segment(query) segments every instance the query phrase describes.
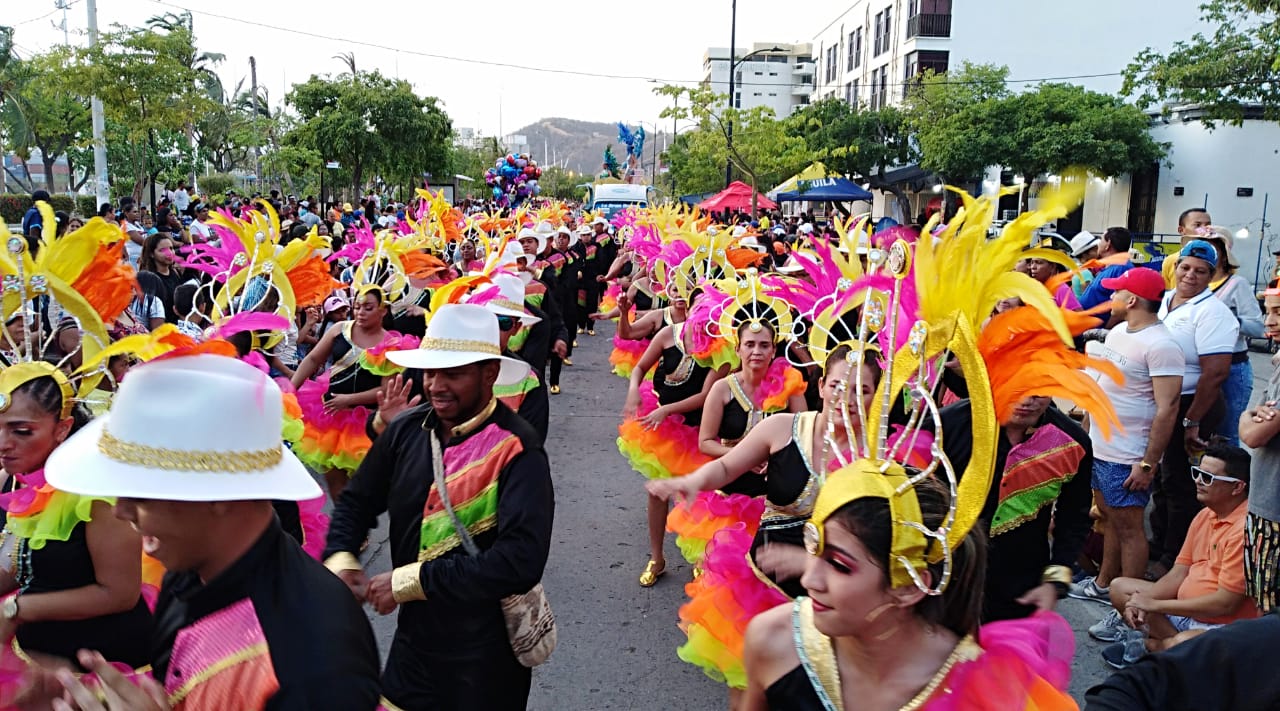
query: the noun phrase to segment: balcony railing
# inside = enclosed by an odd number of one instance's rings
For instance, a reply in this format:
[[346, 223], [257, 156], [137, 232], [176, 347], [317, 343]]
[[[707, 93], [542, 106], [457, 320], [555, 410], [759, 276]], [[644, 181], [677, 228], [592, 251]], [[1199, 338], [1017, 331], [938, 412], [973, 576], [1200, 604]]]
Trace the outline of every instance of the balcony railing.
[[946, 38], [951, 36], [951, 14], [918, 14], [908, 19], [907, 26], [907, 38], [922, 37], [935, 37]]

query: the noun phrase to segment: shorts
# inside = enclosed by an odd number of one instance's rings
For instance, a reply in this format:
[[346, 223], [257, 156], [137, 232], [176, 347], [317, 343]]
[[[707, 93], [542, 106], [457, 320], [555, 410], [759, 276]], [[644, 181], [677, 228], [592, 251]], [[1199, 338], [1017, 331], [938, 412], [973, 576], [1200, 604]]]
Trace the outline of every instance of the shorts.
[[1277, 608], [1280, 595], [1280, 524], [1250, 513], [1246, 517], [1246, 525], [1244, 545], [1244, 558], [1246, 594], [1254, 600], [1260, 611], [1265, 614]]
[[1100, 492], [1106, 505], [1112, 508], [1145, 507], [1151, 496], [1150, 488], [1143, 491], [1131, 491], [1124, 488], [1123, 484], [1131, 473], [1133, 465], [1110, 462], [1094, 458], [1091, 484], [1093, 489]]
[[1203, 622], [1189, 617], [1174, 615], [1165, 615], [1173, 627], [1179, 632], [1185, 632], [1191, 630], [1209, 630], [1224, 626], [1222, 623], [1213, 623]]

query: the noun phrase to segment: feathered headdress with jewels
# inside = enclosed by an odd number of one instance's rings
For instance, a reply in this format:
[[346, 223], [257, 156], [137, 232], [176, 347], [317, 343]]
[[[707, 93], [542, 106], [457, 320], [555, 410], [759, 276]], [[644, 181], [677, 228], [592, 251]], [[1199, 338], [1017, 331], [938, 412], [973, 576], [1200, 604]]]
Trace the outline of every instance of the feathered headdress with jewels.
[[775, 342], [785, 339], [791, 331], [792, 313], [790, 305], [783, 299], [770, 295], [762, 283], [759, 273], [754, 269], [749, 269], [735, 277], [714, 282], [715, 286], [728, 297], [713, 308], [713, 315], [718, 311], [709, 329], [709, 335], [727, 340], [733, 345], [737, 345], [740, 331], [744, 328], [756, 334], [767, 328], [772, 334]]
[[[936, 244], [927, 227], [915, 247], [900, 239], [886, 249], [869, 249], [868, 270], [872, 276], [882, 273], [893, 280], [886, 309], [881, 312], [879, 299], [867, 299], [860, 318], [859, 333], [870, 335], [886, 327], [896, 333], [902, 319], [912, 320], [906, 343], [885, 355], [883, 374], [870, 410], [861, 413], [861, 399], [854, 399], [862, 425], [861, 457], [828, 476], [806, 529], [806, 547], [815, 555], [823, 550], [825, 520], [846, 504], [862, 498], [882, 498], [889, 504], [892, 526], [889, 579], [894, 587], [914, 584], [930, 595], [942, 594], [951, 579], [952, 553], [977, 521], [989, 493], [996, 456], [999, 411], [983, 350], [1000, 350], [1011, 355], [1021, 346], [1032, 345], [1051, 354], [1037, 358], [1041, 366], [1027, 392], [1042, 395], [1046, 371], [1054, 378], [1082, 384], [1071, 374], [1081, 362], [1061, 357], [1071, 333], [1066, 318], [1035, 280], [1011, 271], [1031, 229], [1064, 214], [1082, 195], [1074, 187], [1041, 197], [1042, 208], [1009, 225], [1002, 236], [988, 243], [985, 235], [995, 211], [994, 199], [963, 196], [965, 208], [946, 226]], [[942, 363], [951, 356], [958, 361], [969, 391], [972, 425], [970, 433], [942, 433], [935, 394]], [[925, 527], [913, 486], [927, 478], [935, 478], [949, 490], [952, 504], [940, 527]], [[907, 471], [900, 456], [927, 428], [937, 433], [930, 461], [922, 469]], [[947, 435], [972, 437], [972, 455], [964, 473], [956, 472], [941, 445]], [[990, 319], [980, 341], [977, 334], [999, 299], [1022, 295], [1036, 309], [1015, 317]], [[907, 423], [893, 444], [889, 439], [889, 412], [900, 397], [906, 404]], [[912, 258], [920, 302], [918, 316], [901, 309], [905, 282], [912, 274]], [[1086, 394], [1075, 401], [1103, 420], [1115, 418], [1108, 402]], [[861, 368], [852, 368], [845, 392], [861, 392]], [[1010, 367], [1000, 375], [1017, 380], [1021, 373]], [[1004, 400], [1018, 392], [1001, 384]], [[940, 564], [940, 575], [933, 577], [926, 568]], [[840, 405], [849, 411], [847, 394]]]
[[[0, 350], [0, 412], [9, 407], [13, 390], [38, 377], [53, 377], [62, 391], [62, 418], [69, 415], [77, 397], [85, 397], [94, 389], [104, 373], [101, 369], [85, 373], [76, 387], [61, 370], [77, 358], [86, 362], [108, 345], [107, 327], [129, 306], [137, 287], [133, 270], [121, 261], [126, 236], [120, 228], [96, 217], [77, 230], [56, 238], [56, 218], [52, 207], [42, 201], [35, 203], [44, 221], [36, 257], [32, 257], [26, 237], [10, 235], [0, 256], [0, 285], [5, 326], [20, 320], [20, 329], [5, 328]], [[47, 362], [53, 354], [62, 321], [69, 319], [80, 334], [79, 343], [69, 354], [57, 350], [58, 362]], [[42, 323], [46, 314], [54, 332], [44, 334]], [[54, 304], [62, 313], [54, 313]]]

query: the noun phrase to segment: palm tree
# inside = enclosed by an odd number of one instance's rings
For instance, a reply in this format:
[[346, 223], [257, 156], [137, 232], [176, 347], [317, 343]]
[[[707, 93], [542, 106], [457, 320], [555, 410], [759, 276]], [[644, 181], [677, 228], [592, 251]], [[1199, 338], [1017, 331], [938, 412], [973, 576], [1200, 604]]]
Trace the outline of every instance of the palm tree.
[[352, 78], [355, 78], [357, 74], [356, 64], [353, 52], [350, 52], [332, 56], [333, 59], [338, 59], [347, 65]]
[[184, 33], [189, 41], [185, 43], [186, 53], [180, 59], [197, 77], [196, 82], [205, 92], [211, 100], [221, 103], [225, 100], [225, 91], [221, 80], [214, 68], [226, 59], [224, 54], [212, 52], [198, 52], [195, 42], [193, 18], [189, 11], [178, 13], [169, 12], [149, 18], [146, 23], [150, 29], [168, 34]]

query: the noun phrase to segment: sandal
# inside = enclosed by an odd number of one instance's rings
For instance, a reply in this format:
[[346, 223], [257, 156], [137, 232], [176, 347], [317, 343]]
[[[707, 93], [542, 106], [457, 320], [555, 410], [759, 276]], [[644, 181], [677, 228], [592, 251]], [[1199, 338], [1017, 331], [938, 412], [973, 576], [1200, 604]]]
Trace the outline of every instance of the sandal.
[[645, 569], [639, 579], [641, 587], [651, 587], [656, 584], [658, 578], [666, 573], [665, 565], [660, 569], [657, 568], [656, 561], [650, 560], [647, 564]]

